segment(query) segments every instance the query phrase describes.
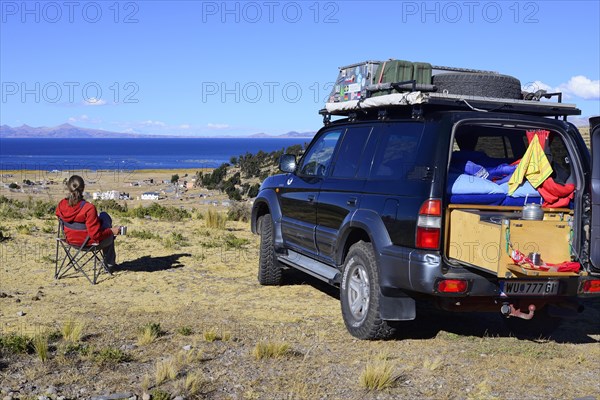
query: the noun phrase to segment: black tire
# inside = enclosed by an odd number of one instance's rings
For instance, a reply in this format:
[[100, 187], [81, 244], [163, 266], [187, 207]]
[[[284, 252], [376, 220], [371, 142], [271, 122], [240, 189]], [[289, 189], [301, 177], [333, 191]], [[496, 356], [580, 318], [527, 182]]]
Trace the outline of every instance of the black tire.
[[340, 291], [341, 309], [344, 322], [349, 332], [354, 336], [360, 339], [372, 340], [377, 339], [385, 339], [395, 334], [395, 330], [385, 321], [380, 318], [379, 305], [379, 282], [378, 269], [372, 245], [363, 241], [359, 241], [350, 247], [344, 266]]
[[260, 250], [259, 259], [258, 280], [261, 285], [281, 285], [283, 281], [282, 272], [282, 268], [279, 262], [277, 261], [274, 247], [273, 230], [273, 222], [270, 214], [265, 214], [258, 219], [258, 225], [260, 233]]
[[445, 73], [432, 76], [432, 83], [436, 86], [438, 94], [444, 92], [449, 94], [498, 98], [521, 99], [522, 95], [521, 83], [518, 79], [511, 76], [497, 74], [471, 73]]

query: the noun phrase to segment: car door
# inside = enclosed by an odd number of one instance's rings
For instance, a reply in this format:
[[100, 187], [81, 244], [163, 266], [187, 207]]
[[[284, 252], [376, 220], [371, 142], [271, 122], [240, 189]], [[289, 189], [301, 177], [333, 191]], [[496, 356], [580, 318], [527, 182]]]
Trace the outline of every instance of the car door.
[[592, 264], [596, 269], [600, 269], [600, 117], [595, 117], [590, 119], [590, 134], [592, 154], [592, 168], [591, 187], [592, 209], [592, 217], [590, 259]]
[[336, 249], [335, 244], [341, 227], [348, 214], [352, 213], [359, 205], [366, 179], [368, 175], [376, 143], [373, 133], [373, 125], [368, 125], [348, 127], [341, 139], [331, 169], [331, 173], [324, 178], [320, 191], [317, 208], [316, 243], [319, 257], [322, 261], [333, 264]]
[[339, 128], [322, 132], [313, 142], [301, 160], [295, 173], [290, 173], [279, 192], [279, 197], [282, 214], [282, 236], [287, 248], [316, 257], [317, 251], [315, 240], [316, 216], [316, 206], [318, 201], [319, 191], [324, 177], [327, 173], [338, 141], [343, 131]]

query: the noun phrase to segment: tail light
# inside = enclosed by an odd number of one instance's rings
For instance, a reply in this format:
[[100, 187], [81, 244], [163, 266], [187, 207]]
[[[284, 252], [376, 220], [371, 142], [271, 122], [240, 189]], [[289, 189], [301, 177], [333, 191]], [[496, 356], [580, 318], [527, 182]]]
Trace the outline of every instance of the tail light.
[[442, 280], [438, 281], [437, 286], [437, 291], [441, 293], [463, 293], [467, 291], [468, 286], [467, 281], [464, 280], [448, 279], [446, 280]]
[[586, 293], [600, 293], [600, 280], [594, 279], [590, 279], [592, 280], [586, 280], [583, 284], [583, 292]]
[[424, 202], [420, 208], [417, 221], [416, 238], [416, 247], [424, 249], [438, 249], [439, 247], [441, 224], [441, 201], [438, 199], [429, 199]]

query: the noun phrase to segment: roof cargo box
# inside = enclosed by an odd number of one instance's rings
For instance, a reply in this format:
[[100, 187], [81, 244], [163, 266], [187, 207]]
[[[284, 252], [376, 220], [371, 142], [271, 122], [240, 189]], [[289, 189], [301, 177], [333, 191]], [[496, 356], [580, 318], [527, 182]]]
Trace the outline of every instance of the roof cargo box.
[[329, 98], [328, 102], [332, 103], [364, 99], [366, 93], [365, 88], [374, 83], [375, 71], [381, 63], [378, 61], [367, 61], [350, 65], [339, 68], [339, 73]]

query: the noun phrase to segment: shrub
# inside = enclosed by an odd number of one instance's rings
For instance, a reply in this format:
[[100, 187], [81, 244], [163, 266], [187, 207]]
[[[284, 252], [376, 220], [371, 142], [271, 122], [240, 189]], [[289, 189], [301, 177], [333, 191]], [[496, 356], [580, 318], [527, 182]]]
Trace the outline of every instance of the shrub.
[[158, 389], [154, 389], [150, 392], [151, 398], [153, 400], [170, 400], [171, 398], [171, 394], [165, 391]]
[[173, 222], [177, 222], [191, 217], [190, 213], [186, 210], [171, 206], [164, 206], [157, 203], [154, 203], [147, 207], [139, 206], [131, 210], [128, 214], [133, 217], [141, 218], [145, 218], [147, 215], [160, 220], [164, 220]]
[[224, 239], [226, 248], [232, 248], [239, 249], [251, 242], [248, 239], [244, 238], [240, 238], [235, 235], [231, 233], [230, 233], [226, 235]]
[[10, 334], [5, 336], [0, 336], [0, 348], [2, 348], [9, 352], [18, 354], [19, 353], [30, 353], [33, 349], [32, 339], [24, 335], [20, 335], [15, 333]]
[[142, 239], [152, 240], [156, 240], [161, 239], [159, 235], [149, 230], [132, 230], [127, 232], [127, 235], [131, 237]]
[[183, 336], [189, 336], [193, 334], [193, 330], [191, 327], [187, 326], [182, 326], [177, 329], [177, 333]]
[[237, 221], [248, 222], [251, 216], [251, 212], [250, 208], [246, 203], [238, 202], [234, 202], [229, 209], [227, 215], [229, 220], [233, 221]]
[[111, 347], [107, 347], [100, 350], [95, 356], [96, 361], [103, 363], [116, 364], [129, 361], [131, 360], [131, 357], [125, 352], [117, 348]]
[[112, 198], [111, 200], [98, 200], [94, 202], [95, 206], [99, 212], [105, 211], [111, 214], [118, 214], [120, 215], [127, 214], [128, 208], [126, 203], [122, 204]]

